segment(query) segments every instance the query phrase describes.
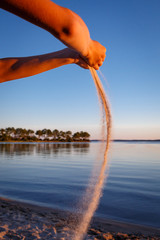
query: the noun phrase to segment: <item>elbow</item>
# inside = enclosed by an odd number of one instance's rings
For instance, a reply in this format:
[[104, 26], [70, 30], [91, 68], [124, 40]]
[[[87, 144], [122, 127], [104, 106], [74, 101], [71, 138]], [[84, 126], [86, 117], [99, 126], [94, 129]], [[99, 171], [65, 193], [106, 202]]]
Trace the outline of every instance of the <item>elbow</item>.
[[65, 17], [66, 21], [63, 21], [63, 25], [61, 25], [61, 30], [60, 37], [59, 39], [67, 46], [75, 50], [84, 56], [87, 55], [88, 51], [88, 47], [90, 39], [90, 36], [89, 31], [86, 25], [80, 16], [68, 9], [65, 11], [66, 15]]
[[66, 9], [67, 18], [66, 20], [68, 21], [64, 22], [64, 23], [61, 30], [62, 34], [63, 35], [68, 37], [72, 37], [74, 34], [76, 27], [76, 21], [77, 21], [75, 17], [75, 15], [70, 9]]
[[80, 30], [81, 26], [81, 22], [79, 21], [82, 21], [80, 17], [69, 9], [65, 9], [66, 17], [66, 23], [65, 20], [61, 28], [61, 30], [60, 37], [62, 41], [66, 41], [66, 39], [70, 41], [71, 41], [76, 38], [77, 34], [77, 32]]

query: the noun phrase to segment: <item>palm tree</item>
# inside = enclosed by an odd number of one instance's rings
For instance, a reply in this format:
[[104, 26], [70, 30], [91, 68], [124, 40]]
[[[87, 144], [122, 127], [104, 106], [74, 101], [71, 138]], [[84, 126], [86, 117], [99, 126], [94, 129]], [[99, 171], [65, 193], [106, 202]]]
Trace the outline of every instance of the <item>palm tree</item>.
[[15, 136], [17, 140], [21, 139], [21, 136], [23, 136], [22, 131], [23, 133], [23, 129], [21, 128], [16, 128], [15, 131]]
[[64, 131], [60, 131], [59, 133], [60, 141], [64, 141], [65, 139], [65, 132]]
[[38, 130], [36, 131], [36, 135], [37, 135], [39, 140], [41, 139], [39, 138], [43, 135], [42, 130]]
[[[46, 140], [50, 140], [52, 136], [54, 138], [51, 140], [58, 141], [64, 141], [68, 142], [75, 141], [89, 141], [90, 134], [87, 132], [82, 132], [84, 131], [78, 132], [77, 132], [72, 135], [72, 132], [68, 130], [68, 131], [65, 132], [61, 130], [62, 131], [55, 129], [52, 131], [49, 129], [38, 130], [35, 132], [31, 129], [26, 130], [25, 128], [19, 128], [9, 127], [5, 129], [1, 128], [0, 131], [0, 140], [2, 141], [15, 140], [32, 141], [36, 141], [38, 136], [39, 141], [40, 140], [44, 139]], [[42, 139], [40, 138], [43, 137]]]
[[42, 130], [42, 135], [44, 140], [46, 138], [47, 130], [46, 128]]
[[29, 137], [33, 137], [34, 133], [35, 132], [31, 129], [29, 129], [27, 130], [27, 134]]
[[6, 130], [2, 128], [0, 130], [0, 141], [6, 141], [7, 135], [6, 134]]
[[2, 128], [0, 130], [0, 135], [3, 136], [5, 134], [6, 130]]
[[72, 140], [72, 132], [70, 131], [66, 131], [65, 133], [65, 137], [67, 142], [71, 142]]
[[53, 135], [51, 130], [49, 129], [47, 129], [46, 132], [46, 138], [50, 139], [48, 138], [52, 137], [52, 135]]
[[79, 141], [81, 136], [79, 132], [77, 132], [73, 134], [73, 140], [75, 141]]
[[12, 131], [16, 129], [9, 127], [5, 129], [6, 135], [11, 136], [12, 133], [14, 132]]
[[26, 129], [22, 129], [21, 134], [21, 139], [27, 140], [27, 134], [28, 136], [27, 131]]
[[52, 131], [53, 139], [53, 140], [57, 140], [59, 138], [59, 134], [60, 135], [58, 130], [56, 129]]
[[72, 132], [70, 131], [66, 131], [66, 135], [67, 135], [71, 137], [72, 136]]
[[88, 141], [90, 136], [91, 135], [87, 132], [83, 132], [83, 141]]

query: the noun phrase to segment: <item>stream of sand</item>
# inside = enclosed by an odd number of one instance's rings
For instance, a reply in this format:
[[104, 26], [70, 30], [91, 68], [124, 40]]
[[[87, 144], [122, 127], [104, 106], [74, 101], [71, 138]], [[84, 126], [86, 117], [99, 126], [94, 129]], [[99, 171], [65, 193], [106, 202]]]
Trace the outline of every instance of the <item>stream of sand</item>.
[[[99, 101], [102, 107], [101, 106], [102, 114], [102, 144], [105, 144], [105, 148], [102, 165], [101, 165], [97, 179], [95, 182], [95, 177], [96, 169], [94, 169], [84, 196], [82, 199], [80, 207], [79, 212], [81, 212], [79, 220], [73, 235], [72, 238], [74, 240], [80, 240], [84, 239], [85, 236], [90, 223], [93, 216], [98, 206], [102, 192], [103, 187], [106, 176], [105, 172], [107, 165], [107, 159], [111, 138], [111, 114], [109, 104], [104, 90], [101, 82], [96, 71], [92, 68], [90, 67], [89, 69], [91, 73], [93, 79], [97, 90], [98, 96]], [[99, 157], [101, 157], [101, 153], [100, 152]]]

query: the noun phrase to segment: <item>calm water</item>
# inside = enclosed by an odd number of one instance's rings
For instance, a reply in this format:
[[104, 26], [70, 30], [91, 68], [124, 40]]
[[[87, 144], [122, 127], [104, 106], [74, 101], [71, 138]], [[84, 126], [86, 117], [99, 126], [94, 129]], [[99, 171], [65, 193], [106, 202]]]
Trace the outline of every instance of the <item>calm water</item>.
[[[86, 187], [94, 164], [100, 165], [101, 161], [96, 161], [100, 143], [74, 144], [50, 144], [46, 143], [20, 144], [0, 144], [0, 196], [21, 200], [45, 206], [67, 210], [74, 210], [74, 208], [84, 192]], [[131, 222], [134, 223], [153, 226], [160, 227], [160, 143], [112, 143], [110, 152], [109, 171], [109, 176], [104, 187], [103, 194], [96, 215], [100, 217]]]

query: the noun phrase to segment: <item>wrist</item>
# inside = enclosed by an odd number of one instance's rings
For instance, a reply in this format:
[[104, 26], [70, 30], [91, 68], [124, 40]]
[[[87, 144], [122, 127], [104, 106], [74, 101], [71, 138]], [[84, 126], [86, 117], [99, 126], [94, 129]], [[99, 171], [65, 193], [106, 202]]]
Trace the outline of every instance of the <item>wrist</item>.
[[81, 56], [85, 62], [89, 65], [90, 65], [89, 62], [90, 57], [92, 52], [92, 47], [93, 49], [92, 44], [93, 46], [92, 42], [94, 42], [90, 39], [88, 43], [87, 48], [83, 54], [81, 54]]
[[70, 64], [71, 63], [76, 63], [74, 64], [78, 63], [79, 59], [79, 53], [76, 51], [72, 49], [68, 48], [66, 50], [67, 58]]

